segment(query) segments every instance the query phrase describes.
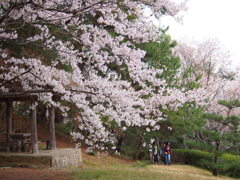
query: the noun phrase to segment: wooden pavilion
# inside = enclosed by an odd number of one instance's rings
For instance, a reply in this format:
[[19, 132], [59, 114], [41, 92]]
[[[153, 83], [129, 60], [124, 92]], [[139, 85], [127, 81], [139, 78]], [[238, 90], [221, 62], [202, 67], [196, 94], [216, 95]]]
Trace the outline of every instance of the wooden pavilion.
[[[7, 123], [6, 136], [6, 142], [7, 146], [6, 149], [8, 153], [10, 150], [11, 145], [12, 141], [11, 136], [13, 133], [13, 120], [12, 116], [13, 112], [13, 102], [18, 101], [27, 101], [31, 103], [32, 104], [38, 101], [38, 95], [35, 93], [26, 92], [22, 91], [24, 92], [14, 92], [0, 93], [0, 102], [5, 102], [6, 104], [6, 119]], [[37, 122], [37, 106], [33, 106], [31, 110], [31, 149], [33, 154], [38, 154], [39, 152], [38, 143]], [[50, 108], [49, 117], [49, 147], [51, 150], [55, 150], [56, 148], [55, 126], [55, 109], [52, 105]]]
[[[12, 142], [13, 128], [13, 121], [12, 117], [13, 113], [13, 102], [18, 101], [27, 101], [31, 104], [36, 103], [39, 99], [38, 93], [45, 93], [47, 90], [41, 90], [37, 91], [31, 91], [0, 93], [0, 102], [6, 102], [6, 119], [7, 123], [6, 144], [6, 149], [9, 153], [0, 152], [0, 166], [13, 167], [32, 167], [32, 165], [41, 168], [52, 168], [74, 167], [82, 167], [82, 156], [81, 149], [75, 148], [62, 148], [56, 149], [55, 124], [55, 109], [52, 105], [49, 110], [49, 114], [48, 118], [49, 124], [49, 150], [39, 150], [38, 145], [37, 120], [37, 106], [32, 105], [30, 118], [31, 120], [31, 131], [30, 135], [31, 139], [31, 153], [26, 153], [24, 152], [20, 153], [10, 152]], [[53, 98], [54, 100], [58, 100], [59, 96], [54, 93]]]

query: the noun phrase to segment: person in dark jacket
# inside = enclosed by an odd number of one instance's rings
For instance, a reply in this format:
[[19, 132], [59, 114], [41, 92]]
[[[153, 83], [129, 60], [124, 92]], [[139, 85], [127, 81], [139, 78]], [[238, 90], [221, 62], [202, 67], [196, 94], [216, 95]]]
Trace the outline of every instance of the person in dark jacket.
[[164, 164], [166, 164], [165, 156], [164, 151], [166, 144], [167, 143], [163, 143], [160, 149], [160, 151], [161, 159]]

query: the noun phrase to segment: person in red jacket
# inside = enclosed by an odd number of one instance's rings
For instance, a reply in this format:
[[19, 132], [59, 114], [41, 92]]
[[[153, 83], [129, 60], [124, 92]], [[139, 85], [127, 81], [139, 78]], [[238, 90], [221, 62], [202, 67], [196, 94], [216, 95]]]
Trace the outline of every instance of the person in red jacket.
[[171, 163], [171, 151], [170, 142], [167, 142], [165, 147], [164, 148], [165, 162], [164, 161], [165, 166], [167, 163], [170, 167]]

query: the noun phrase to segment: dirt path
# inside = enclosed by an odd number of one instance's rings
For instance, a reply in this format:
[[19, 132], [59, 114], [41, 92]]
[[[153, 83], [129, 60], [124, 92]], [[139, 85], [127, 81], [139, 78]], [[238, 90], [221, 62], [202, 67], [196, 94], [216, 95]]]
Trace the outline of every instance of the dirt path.
[[69, 171], [61, 170], [45, 170], [41, 169], [41, 170], [36, 169], [24, 168], [0, 168], [0, 180], [72, 180], [71, 176]]

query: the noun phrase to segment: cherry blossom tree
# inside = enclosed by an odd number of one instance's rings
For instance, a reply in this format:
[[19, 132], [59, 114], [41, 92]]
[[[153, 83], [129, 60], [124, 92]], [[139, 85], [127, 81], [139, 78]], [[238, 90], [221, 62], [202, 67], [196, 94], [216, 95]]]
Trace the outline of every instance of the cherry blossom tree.
[[[183, 4], [179, 5], [167, 0], [147, 1], [113, 0], [58, 0], [2, 0], [0, 4], [0, 53], [1, 57], [0, 68], [0, 91], [4, 94], [12, 92], [34, 94], [38, 96], [40, 102], [57, 107], [67, 114], [70, 102], [79, 111], [75, 118], [78, 123], [79, 131], [71, 133], [76, 140], [84, 140], [87, 145], [101, 148], [103, 142], [115, 143], [114, 129], [108, 128], [113, 124], [119, 127], [138, 126], [148, 126], [155, 128], [156, 123], [162, 119], [162, 113], [160, 108], [176, 109], [187, 101], [203, 102], [203, 93], [199, 90], [186, 92], [176, 88], [169, 88], [163, 79], [156, 78], [157, 75], [162, 73], [162, 69], [155, 69], [142, 60], [146, 52], [136, 47], [135, 44], [153, 41], [160, 41], [161, 32], [153, 24], [144, 13], [145, 6], [152, 8], [156, 16], [167, 15], [177, 16], [178, 12], [185, 8]], [[116, 71], [117, 78], [109, 78], [109, 72]], [[141, 98], [145, 96], [150, 98]], [[107, 117], [105, 121], [103, 117]]]

